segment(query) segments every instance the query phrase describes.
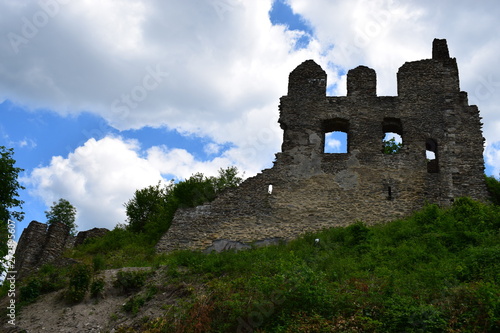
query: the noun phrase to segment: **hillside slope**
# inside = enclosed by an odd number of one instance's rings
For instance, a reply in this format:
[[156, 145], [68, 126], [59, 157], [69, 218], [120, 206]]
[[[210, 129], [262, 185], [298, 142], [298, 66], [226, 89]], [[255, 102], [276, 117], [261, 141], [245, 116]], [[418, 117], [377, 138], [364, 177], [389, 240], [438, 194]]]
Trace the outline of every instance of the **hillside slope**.
[[[67, 332], [338, 332], [498, 332], [500, 328], [500, 208], [463, 198], [456, 201], [450, 209], [443, 209], [431, 204], [407, 219], [370, 227], [357, 223], [345, 228], [335, 228], [304, 236], [290, 243], [244, 251], [207, 254], [185, 251], [160, 257], [153, 268], [134, 269], [129, 273], [120, 273], [116, 270], [97, 271], [92, 281], [98, 281], [100, 276], [106, 275], [106, 284], [91, 298], [91, 287], [81, 303], [73, 305], [67, 303], [68, 281], [62, 278], [62, 289], [37, 298], [35, 302], [21, 308], [17, 325], [33, 333], [41, 330]], [[50, 274], [36, 278], [42, 286], [50, 275], [53, 282], [58, 279], [57, 272], [47, 269]]]

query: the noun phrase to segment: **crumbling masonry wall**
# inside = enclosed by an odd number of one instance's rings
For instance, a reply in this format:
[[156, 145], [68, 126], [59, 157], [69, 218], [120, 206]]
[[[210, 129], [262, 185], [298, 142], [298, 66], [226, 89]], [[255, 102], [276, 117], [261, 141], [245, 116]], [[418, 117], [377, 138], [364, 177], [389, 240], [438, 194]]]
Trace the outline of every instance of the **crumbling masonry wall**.
[[[336, 226], [345, 226], [360, 220], [370, 224], [382, 222], [405, 216], [420, 208], [427, 202], [448, 206], [457, 197], [468, 196], [482, 201], [487, 197], [484, 174], [482, 126], [477, 106], [468, 106], [467, 94], [460, 91], [457, 61], [449, 56], [446, 40], [435, 39], [433, 43], [432, 59], [404, 63], [397, 73], [398, 96], [376, 96], [376, 71], [364, 66], [349, 70], [347, 78], [347, 97], [326, 97], [326, 72], [312, 60], [305, 61], [289, 74], [288, 95], [281, 97], [279, 122], [284, 132], [281, 152], [277, 154], [274, 166], [247, 180], [238, 188], [224, 193], [213, 202], [193, 209], [178, 210], [171, 227], [157, 245], [158, 252], [179, 249], [204, 249], [223, 240], [245, 243], [268, 239], [290, 239], [306, 232]], [[339, 131], [347, 133], [347, 153], [335, 154], [325, 153], [325, 133]], [[382, 141], [386, 132], [401, 134], [403, 145], [398, 154], [384, 154]], [[435, 159], [427, 160], [426, 151], [433, 151]], [[272, 193], [267, 192], [272, 184]]]
[[17, 273], [17, 279], [21, 279], [31, 274], [45, 264], [51, 263], [63, 265], [67, 262], [62, 258], [65, 250], [84, 243], [85, 239], [102, 236], [110, 230], [103, 228], [96, 228], [89, 230], [79, 232], [77, 236], [72, 236], [70, 232], [70, 227], [60, 222], [53, 222], [50, 226], [33, 220], [23, 232], [18, 243], [15, 254], [15, 270]]

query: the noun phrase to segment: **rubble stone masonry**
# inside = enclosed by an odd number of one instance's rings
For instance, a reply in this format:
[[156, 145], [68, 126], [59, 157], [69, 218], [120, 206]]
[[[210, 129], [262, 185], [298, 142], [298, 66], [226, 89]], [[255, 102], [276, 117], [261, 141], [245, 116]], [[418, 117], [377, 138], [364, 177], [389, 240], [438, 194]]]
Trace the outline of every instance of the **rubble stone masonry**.
[[[468, 105], [467, 93], [460, 91], [457, 61], [449, 56], [446, 40], [434, 39], [431, 59], [405, 63], [397, 73], [398, 96], [376, 96], [376, 71], [362, 65], [349, 71], [347, 77], [347, 96], [339, 97], [326, 96], [326, 72], [312, 60], [307, 60], [290, 73], [288, 95], [281, 97], [279, 122], [283, 131], [283, 143], [272, 168], [246, 180], [239, 188], [228, 190], [211, 203], [191, 209], [182, 209], [177, 212], [170, 228], [157, 245], [157, 251], [164, 252], [180, 249], [205, 249], [222, 240], [246, 243], [269, 239], [292, 239], [306, 232], [337, 226], [345, 226], [361, 220], [368, 224], [380, 223], [405, 216], [420, 208], [427, 202], [447, 206], [457, 197], [466, 196], [481, 200], [487, 197], [484, 174], [482, 125], [477, 107]], [[347, 133], [347, 153], [325, 153], [325, 134], [334, 131]], [[403, 145], [398, 154], [383, 154], [383, 137], [389, 132], [400, 134]], [[429, 160], [425, 152], [432, 152], [435, 158]], [[267, 192], [272, 184], [272, 193]]]

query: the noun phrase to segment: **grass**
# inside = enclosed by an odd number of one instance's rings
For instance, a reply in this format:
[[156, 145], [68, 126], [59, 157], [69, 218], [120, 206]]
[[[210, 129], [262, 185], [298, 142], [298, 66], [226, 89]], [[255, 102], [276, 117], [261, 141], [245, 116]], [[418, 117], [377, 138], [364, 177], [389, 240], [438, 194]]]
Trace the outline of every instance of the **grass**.
[[[244, 251], [206, 254], [190, 251], [180, 251], [161, 256], [154, 253], [154, 246], [139, 235], [130, 236], [126, 230], [115, 229], [106, 236], [87, 243], [67, 254], [92, 266], [94, 270], [131, 266], [167, 267], [159, 281], [165, 285], [184, 285], [191, 289], [173, 305], [165, 305], [165, 316], [158, 318], [150, 318], [141, 323], [140, 331], [147, 332], [427, 332], [500, 332], [500, 208], [460, 197], [450, 208], [443, 209], [431, 204], [407, 218], [369, 227], [360, 222], [344, 228], [334, 228], [306, 235], [289, 243]], [[149, 297], [139, 296], [130, 300], [127, 310], [136, 314]], [[137, 327], [122, 327], [117, 332], [137, 331]], [[54, 274], [53, 270], [47, 269], [46, 274]]]
[[[335, 228], [304, 236], [287, 244], [245, 251], [206, 255], [187, 251], [177, 252], [163, 259], [170, 268], [167, 279], [203, 285], [205, 298], [195, 299], [184, 310], [182, 319], [174, 326], [174, 318], [165, 318], [165, 331], [204, 332], [256, 331], [267, 332], [495, 332], [500, 330], [500, 214], [498, 207], [461, 198], [449, 209], [441, 209], [434, 205], [429, 205], [409, 218], [371, 227], [358, 223], [345, 228]], [[142, 330], [148, 331], [147, 323]]]

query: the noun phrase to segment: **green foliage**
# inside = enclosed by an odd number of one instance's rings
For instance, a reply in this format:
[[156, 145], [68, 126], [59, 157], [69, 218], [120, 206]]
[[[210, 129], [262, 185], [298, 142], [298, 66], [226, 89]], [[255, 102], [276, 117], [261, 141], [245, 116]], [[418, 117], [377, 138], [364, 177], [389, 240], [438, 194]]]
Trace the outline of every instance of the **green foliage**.
[[394, 137], [386, 141], [385, 139], [383, 142], [383, 152], [384, 154], [388, 154], [390, 155], [399, 153], [402, 147], [402, 143], [397, 143]]
[[200, 173], [195, 174], [185, 180], [175, 184], [171, 182], [165, 185], [160, 182], [156, 185], [144, 188], [135, 192], [134, 197], [125, 204], [126, 212], [128, 219], [128, 224], [127, 229], [135, 233], [146, 233], [151, 242], [156, 243], [159, 239], [168, 229], [175, 213], [178, 208], [194, 207], [210, 201], [214, 200], [217, 195], [226, 189], [237, 186], [241, 183], [242, 178], [238, 176], [238, 170], [234, 167], [229, 167], [226, 169], [220, 169], [218, 177], [206, 177]]
[[148, 223], [155, 222], [162, 219], [168, 220], [173, 217], [172, 203], [169, 202], [168, 195], [173, 185], [171, 184], [164, 186], [159, 182], [157, 185], [144, 188], [135, 192], [134, 197], [125, 204], [126, 212], [128, 219], [128, 229], [134, 233], [144, 232]]
[[24, 212], [13, 210], [17, 208], [22, 209], [23, 201], [19, 200], [19, 191], [25, 188], [18, 183], [18, 174], [24, 170], [15, 166], [16, 161], [13, 158], [14, 151], [12, 148], [8, 149], [4, 146], [0, 146], [0, 273], [4, 271], [4, 266], [2, 265], [3, 259], [8, 254], [8, 243], [9, 235], [7, 227], [9, 220], [13, 220], [22, 221], [24, 217]]
[[31, 303], [37, 299], [41, 294], [42, 285], [41, 281], [37, 278], [31, 278], [25, 285], [21, 286], [19, 290], [20, 292], [20, 301], [27, 304]]
[[359, 222], [344, 228], [335, 228], [304, 236], [287, 244], [245, 251], [204, 254], [198, 252], [180, 251], [165, 257], [163, 263], [168, 266], [167, 280], [201, 286], [200, 290], [179, 308], [164, 317], [144, 324], [143, 331], [195, 331], [200, 328], [205, 332], [255, 331], [262, 332], [473, 332], [494, 332], [500, 329], [500, 208], [493, 205], [486, 205], [467, 198], [459, 198], [447, 210], [430, 204], [409, 218], [375, 226], [367, 226]]
[[485, 180], [490, 197], [491, 202], [496, 205], [500, 205], [500, 181], [499, 181], [493, 176], [486, 176], [485, 174]]
[[113, 284], [115, 288], [120, 288], [123, 292], [128, 293], [138, 290], [144, 286], [147, 278], [151, 276], [152, 272], [148, 270], [149, 271], [118, 271], [116, 279]]
[[74, 303], [79, 303], [84, 299], [86, 294], [89, 289], [92, 278], [92, 270], [90, 266], [83, 264], [76, 264], [71, 267], [69, 274], [69, 284], [68, 288], [66, 292], [66, 298], [69, 302]]
[[70, 233], [75, 236], [77, 226], [75, 222], [76, 214], [76, 209], [70, 202], [66, 200], [61, 198], [58, 202], [54, 202], [49, 211], [44, 211], [47, 218], [47, 223], [50, 225], [55, 222], [59, 222], [63, 223], [69, 227], [70, 227]]
[[57, 268], [50, 264], [46, 264], [41, 267], [37, 273], [29, 277], [26, 281], [22, 281], [19, 289], [20, 293], [20, 302], [23, 304], [28, 304], [33, 302], [41, 295], [61, 289], [65, 287], [66, 283], [65, 275], [66, 273], [65, 269]]
[[137, 314], [140, 308], [148, 301], [157, 293], [157, 289], [154, 287], [150, 287], [144, 295], [141, 294], [135, 295], [129, 298], [123, 306], [123, 310], [130, 313]]
[[105, 282], [103, 278], [95, 278], [92, 282], [90, 286], [90, 291], [91, 295], [93, 298], [102, 297], [105, 285]]

